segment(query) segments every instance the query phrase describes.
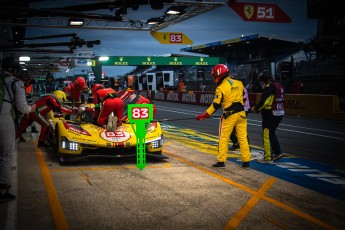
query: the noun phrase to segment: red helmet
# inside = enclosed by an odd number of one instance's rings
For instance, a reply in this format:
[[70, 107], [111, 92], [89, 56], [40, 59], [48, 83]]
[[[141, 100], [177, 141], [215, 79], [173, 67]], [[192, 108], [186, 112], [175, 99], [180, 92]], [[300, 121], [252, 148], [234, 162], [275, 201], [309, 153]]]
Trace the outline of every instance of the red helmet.
[[213, 68], [211, 74], [214, 79], [214, 81], [216, 84], [219, 80], [220, 79], [229, 74], [229, 70], [226, 65], [222, 64], [219, 64], [214, 67]]
[[101, 84], [94, 84], [92, 87], [92, 91], [94, 94], [97, 90], [101, 89], [104, 89], [104, 86]]
[[78, 87], [82, 89], [86, 89], [87, 87], [87, 85], [85, 79], [82, 77], [77, 77], [75, 81], [75, 83]]

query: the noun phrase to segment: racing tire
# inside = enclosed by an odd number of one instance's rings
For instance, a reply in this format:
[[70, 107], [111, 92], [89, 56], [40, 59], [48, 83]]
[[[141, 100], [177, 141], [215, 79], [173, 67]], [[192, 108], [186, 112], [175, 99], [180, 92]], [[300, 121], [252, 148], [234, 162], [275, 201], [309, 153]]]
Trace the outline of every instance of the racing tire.
[[53, 142], [54, 143], [53, 148], [55, 153], [57, 157], [58, 163], [61, 165], [65, 164], [64, 158], [62, 154], [59, 151], [59, 144], [60, 146], [59, 135], [58, 127], [56, 124], [55, 131], [55, 136]]
[[62, 166], [67, 164], [67, 161], [66, 163], [65, 159], [62, 154], [58, 154], [57, 158], [58, 156], [58, 163]]
[[55, 131], [55, 135], [53, 141], [52, 139], [53, 144], [53, 148], [56, 155], [57, 154], [58, 156], [59, 150], [59, 142], [60, 144], [59, 140], [59, 136], [58, 127], [56, 124]]

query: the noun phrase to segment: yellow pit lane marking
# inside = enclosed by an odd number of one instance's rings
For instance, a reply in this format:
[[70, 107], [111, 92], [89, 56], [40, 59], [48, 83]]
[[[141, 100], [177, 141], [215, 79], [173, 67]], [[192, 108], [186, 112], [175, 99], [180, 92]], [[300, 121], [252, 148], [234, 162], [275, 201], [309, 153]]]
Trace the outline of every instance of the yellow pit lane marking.
[[[238, 219], [230, 220], [226, 226], [230, 223], [235, 225], [240, 223], [245, 217], [240, 215], [249, 214], [249, 213], [252, 208], [252, 206], [258, 202], [258, 200], [262, 199], [297, 216], [309, 221], [326, 229], [337, 229], [337, 228], [325, 222], [310, 215], [277, 200], [264, 195], [264, 191], [268, 191], [269, 186], [270, 188], [277, 178], [270, 177], [258, 191], [252, 189], [218, 174], [198, 165], [194, 164], [193, 162], [164, 150], [163, 151], [164, 153], [176, 159], [181, 162], [191, 166], [227, 183], [236, 187], [253, 195], [240, 211], [233, 217]], [[228, 229], [236, 229], [229, 226]], [[245, 210], [249, 208], [250, 210]]]
[[226, 225], [223, 229], [226, 230], [231, 229], [235, 229], [239, 226], [242, 221], [250, 212], [261, 199], [260, 196], [265, 194], [271, 186], [275, 183], [276, 179], [277, 178], [271, 177], [266, 180], [266, 181], [257, 192], [258, 195], [255, 195], [249, 199], [249, 200], [235, 215]]
[[43, 180], [46, 190], [51, 210], [55, 225], [56, 229], [59, 230], [68, 230], [69, 228], [68, 224], [67, 222], [60, 202], [52, 179], [48, 168], [44, 159], [42, 151], [37, 147], [37, 141], [35, 140], [32, 142], [34, 143], [36, 156], [38, 160]]
[[[178, 141], [188, 146], [193, 148], [197, 148], [200, 151], [204, 153], [212, 154], [213, 155], [217, 155], [218, 151], [218, 147], [216, 146], [210, 146], [209, 144], [205, 144], [205, 143], [192, 140], [190, 138], [184, 137], [178, 137]], [[176, 136], [168, 134], [166, 134], [166, 136], [172, 138], [176, 138]]]
[[[50, 172], [59, 172], [78, 171], [91, 171], [112, 170], [125, 170], [138, 169], [137, 166], [133, 165], [128, 165], [124, 166], [118, 166], [100, 167], [74, 167], [68, 168], [54, 169], [50, 169]], [[145, 169], [150, 168], [169, 168], [173, 166], [169, 163], [164, 162], [163, 165], [159, 164], [160, 165], [149, 165], [145, 167]]]
[[85, 181], [91, 186], [92, 186], [92, 184], [89, 179], [88, 175], [82, 171], [81, 170], [81, 174]]
[[[194, 140], [184, 136], [180, 136], [170, 133], [166, 133], [165, 136], [169, 138], [176, 139], [180, 142], [192, 148], [196, 149], [201, 152], [212, 155], [217, 155], [218, 153], [218, 145], [214, 146], [209, 144], [210, 143], [204, 143], [197, 140]], [[212, 138], [208, 136], [205, 136], [199, 133], [191, 132], [190, 133], [190, 134], [204, 139], [207, 140], [218, 142], [218, 138]], [[228, 153], [227, 157], [232, 158], [241, 158], [239, 150], [236, 152], [228, 152]], [[263, 148], [255, 145], [248, 145], [252, 148], [263, 151]], [[292, 154], [286, 153], [284, 151], [284, 158], [287, 158], [294, 157]]]

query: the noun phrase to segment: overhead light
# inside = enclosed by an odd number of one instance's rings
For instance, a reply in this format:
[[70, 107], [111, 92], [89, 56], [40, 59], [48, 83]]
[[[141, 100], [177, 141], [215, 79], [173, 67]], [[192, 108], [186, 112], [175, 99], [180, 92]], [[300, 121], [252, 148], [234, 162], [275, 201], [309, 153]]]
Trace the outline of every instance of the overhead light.
[[161, 17], [153, 18], [149, 18], [151, 19], [147, 20], [147, 24], [152, 25], [159, 24], [164, 22], [164, 18], [162, 15]]
[[23, 62], [28, 61], [30, 61], [30, 57], [28, 56], [21, 56], [20, 58], [19, 56], [19, 61]]
[[168, 14], [175, 15], [180, 14], [184, 14], [185, 12], [184, 8], [186, 7], [176, 6], [172, 6], [168, 8], [165, 13]]
[[109, 59], [109, 57], [107, 56], [101, 56], [100, 58], [99, 56], [99, 61], [108, 61]]
[[82, 19], [69, 19], [69, 26], [83, 26], [84, 22], [84, 20]]

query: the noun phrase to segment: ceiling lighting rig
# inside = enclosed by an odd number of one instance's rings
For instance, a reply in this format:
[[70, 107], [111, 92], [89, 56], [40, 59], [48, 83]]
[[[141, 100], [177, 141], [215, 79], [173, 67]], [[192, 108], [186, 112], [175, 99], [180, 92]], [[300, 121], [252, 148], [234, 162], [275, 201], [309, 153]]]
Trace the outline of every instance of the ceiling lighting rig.
[[224, 1], [217, 0], [203, 1], [196, 0], [194, 1], [182, 1], [176, 0], [170, 4], [171, 6], [167, 8], [163, 17], [165, 21], [154, 24], [150, 24], [152, 25], [150, 29], [152, 31], [158, 31], [163, 29], [174, 25], [191, 18], [215, 9], [224, 5]]
[[[157, 31], [212, 10], [222, 6], [226, 3], [224, 0], [159, 0], [126, 0], [114, 0], [112, 1], [100, 1], [95, 3], [74, 5], [70, 6], [45, 8], [39, 9], [20, 6], [16, 6], [0, 3], [0, 8], [3, 13], [2, 18], [7, 20], [0, 20], [0, 25], [4, 24], [19, 27], [39, 27], [62, 28], [71, 28], [99, 30], [130, 30], [153, 31]], [[156, 24], [146, 24], [150, 19], [144, 18], [139, 20], [127, 19], [124, 16], [131, 12], [127, 9], [140, 10], [141, 5], [150, 5], [151, 9], [156, 10], [169, 9], [161, 16], [165, 20]], [[115, 11], [110, 14], [97, 14], [89, 13], [98, 10]]]
[[[78, 36], [78, 34], [73, 33], [71, 34], [64, 34], [58, 35], [44, 36], [27, 38], [23, 39], [24, 41], [40, 39], [45, 39], [56, 38], [67, 37], [72, 36], [72, 40], [71, 38], [70, 41], [66, 42], [42, 43], [31, 43], [18, 45], [12, 46], [14, 45], [0, 46], [0, 51], [4, 51], [15, 50], [20, 51], [21, 48], [29, 48], [48, 47], [65, 46], [69, 48], [70, 52], [70, 53], [74, 53], [77, 47], [82, 48], [80, 47], [86, 46], [89, 48], [95, 47], [93, 46], [101, 44], [100, 40], [88, 41], [86, 41]], [[33, 50], [33, 52], [37, 52], [37, 50]]]

